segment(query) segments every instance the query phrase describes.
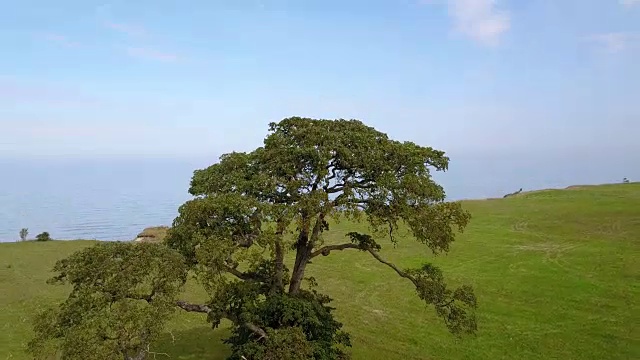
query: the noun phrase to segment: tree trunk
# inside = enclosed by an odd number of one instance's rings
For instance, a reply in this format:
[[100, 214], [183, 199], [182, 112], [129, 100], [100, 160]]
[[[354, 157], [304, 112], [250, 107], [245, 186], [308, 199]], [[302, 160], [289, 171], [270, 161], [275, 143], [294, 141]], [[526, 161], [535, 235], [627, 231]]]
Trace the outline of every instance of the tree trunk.
[[306, 266], [310, 258], [310, 252], [308, 248], [308, 230], [304, 229], [300, 232], [296, 246], [296, 258], [291, 280], [289, 286], [289, 294], [296, 294], [299, 292]]
[[283, 278], [284, 266], [284, 251], [281, 237], [276, 240], [275, 247], [275, 272], [276, 270], [275, 279], [275, 292], [280, 293], [284, 290]]
[[309, 260], [306, 248], [304, 251], [306, 255], [302, 258], [298, 265], [294, 269], [291, 280], [289, 288], [289, 294], [296, 294], [299, 292], [304, 276], [306, 266]]
[[311, 255], [313, 248], [318, 240], [322, 231], [325, 215], [324, 213], [321, 213], [316, 220], [311, 235], [309, 239], [308, 228], [300, 233], [297, 244], [296, 260], [289, 288], [289, 294], [296, 294], [299, 292], [305, 272], [306, 266], [311, 258]]

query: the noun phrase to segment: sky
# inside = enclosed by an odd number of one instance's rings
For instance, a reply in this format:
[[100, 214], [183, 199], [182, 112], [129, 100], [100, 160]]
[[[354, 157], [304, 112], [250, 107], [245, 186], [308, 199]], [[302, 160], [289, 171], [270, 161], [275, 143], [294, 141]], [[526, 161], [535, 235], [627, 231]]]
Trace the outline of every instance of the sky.
[[269, 122], [292, 116], [359, 119], [399, 140], [409, 140], [456, 154], [523, 157], [543, 154], [551, 159], [597, 154], [630, 159], [640, 151], [640, 0], [193, 0], [189, 1], [149, 0], [103, 2], [86, 0], [2, 1], [0, 21], [0, 158], [189, 157], [250, 150], [261, 144]]

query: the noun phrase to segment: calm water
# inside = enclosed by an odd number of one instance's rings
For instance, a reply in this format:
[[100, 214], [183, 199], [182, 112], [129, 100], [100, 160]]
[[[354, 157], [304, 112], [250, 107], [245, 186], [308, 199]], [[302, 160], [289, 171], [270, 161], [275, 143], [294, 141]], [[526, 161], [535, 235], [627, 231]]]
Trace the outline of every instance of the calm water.
[[[16, 241], [21, 228], [28, 227], [31, 238], [43, 231], [48, 231], [53, 238], [66, 239], [131, 240], [146, 226], [169, 225], [177, 214], [178, 207], [189, 198], [187, 191], [193, 170], [213, 163], [214, 159], [194, 161], [152, 160], [40, 161], [0, 161], [0, 241]], [[619, 182], [624, 176], [636, 182], [640, 177], [640, 154], [626, 152], [627, 156], [613, 156], [607, 153], [587, 154], [532, 158], [506, 155], [494, 156], [454, 156], [448, 173], [436, 177], [445, 187], [450, 199], [498, 197], [521, 188], [526, 190], [561, 187], [577, 184], [590, 184]]]
[[147, 160], [141, 161], [112, 161], [100, 160], [96, 161], [52, 162], [2, 162], [0, 186], [0, 241], [16, 241], [20, 228], [29, 228], [30, 238], [43, 231], [48, 231], [53, 238], [66, 239], [131, 240], [145, 227], [155, 225], [170, 225], [177, 214], [178, 206], [190, 198], [187, 192], [191, 175], [196, 165], [187, 162]]

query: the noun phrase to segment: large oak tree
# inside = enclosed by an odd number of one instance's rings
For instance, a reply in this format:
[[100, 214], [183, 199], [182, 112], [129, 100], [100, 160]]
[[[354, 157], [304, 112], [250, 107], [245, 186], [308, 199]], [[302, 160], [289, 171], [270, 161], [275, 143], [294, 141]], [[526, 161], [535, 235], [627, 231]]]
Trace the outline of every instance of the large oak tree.
[[[341, 331], [342, 324], [334, 319], [328, 297], [312, 289], [317, 279], [305, 277], [308, 266], [323, 266], [315, 258], [343, 250], [359, 251], [384, 265], [413, 285], [420, 299], [433, 307], [453, 334], [473, 333], [476, 329], [475, 315], [476, 299], [471, 287], [448, 288], [439, 269], [428, 262], [416, 269], [403, 269], [384, 259], [378, 239], [388, 236], [395, 244], [403, 230], [437, 254], [448, 251], [456, 236], [468, 223], [470, 216], [457, 202], [446, 202], [444, 189], [431, 178], [431, 171], [446, 171], [449, 160], [443, 152], [409, 142], [399, 142], [357, 120], [320, 120], [292, 117], [270, 125], [264, 145], [249, 153], [236, 152], [223, 155], [218, 163], [194, 172], [189, 191], [194, 198], [182, 205], [166, 240], [166, 247], [152, 247], [152, 251], [139, 249], [150, 245], [138, 244], [98, 245], [57, 264], [58, 280], [68, 280], [75, 285], [71, 296], [60, 308], [42, 315], [36, 327], [36, 339], [30, 344], [34, 353], [43, 352], [44, 344], [54, 341], [54, 349], [74, 358], [77, 341], [90, 341], [96, 348], [117, 353], [114, 358], [144, 358], [149, 343], [161, 329], [162, 321], [173, 308], [204, 313], [215, 328], [224, 318], [233, 322], [232, 335], [227, 341], [232, 346], [232, 359], [346, 359], [345, 346], [350, 346], [349, 335]], [[210, 296], [208, 303], [194, 304], [179, 300], [177, 289], [192, 272]], [[323, 237], [331, 221], [367, 222], [371, 231], [346, 233], [343, 240]], [[102, 318], [86, 324], [85, 314]], [[127, 328], [116, 321], [122, 317], [131, 323]], [[311, 286], [303, 285], [306, 278]]]

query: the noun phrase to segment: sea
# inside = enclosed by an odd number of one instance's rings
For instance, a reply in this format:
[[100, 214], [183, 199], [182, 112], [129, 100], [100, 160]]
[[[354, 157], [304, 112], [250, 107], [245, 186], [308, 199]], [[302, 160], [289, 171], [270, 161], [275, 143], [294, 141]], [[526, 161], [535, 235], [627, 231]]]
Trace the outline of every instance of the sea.
[[45, 230], [55, 239], [131, 240], [147, 226], [170, 225], [177, 214], [178, 207], [190, 198], [188, 191], [191, 175], [198, 166], [193, 161], [146, 159], [116, 159], [70, 160], [49, 159], [45, 160], [6, 160], [0, 162], [0, 241], [17, 241], [21, 228], [28, 228], [30, 238]]
[[[129, 158], [63, 159], [0, 159], [0, 242], [18, 241], [21, 228], [28, 228], [30, 239], [42, 231], [48, 231], [53, 239], [92, 239], [109, 241], [134, 239], [145, 227], [171, 224], [177, 215], [179, 206], [189, 199], [188, 188], [194, 170], [213, 164], [217, 157], [187, 159]], [[529, 190], [566, 187], [572, 185], [622, 182], [624, 176], [635, 182], [640, 176], [640, 157], [636, 152], [632, 156], [612, 157], [608, 154], [568, 154], [564, 156], [527, 156], [465, 154], [452, 158], [448, 172], [435, 174], [435, 179], [444, 186], [449, 199], [454, 200], [499, 197], [520, 189]]]

